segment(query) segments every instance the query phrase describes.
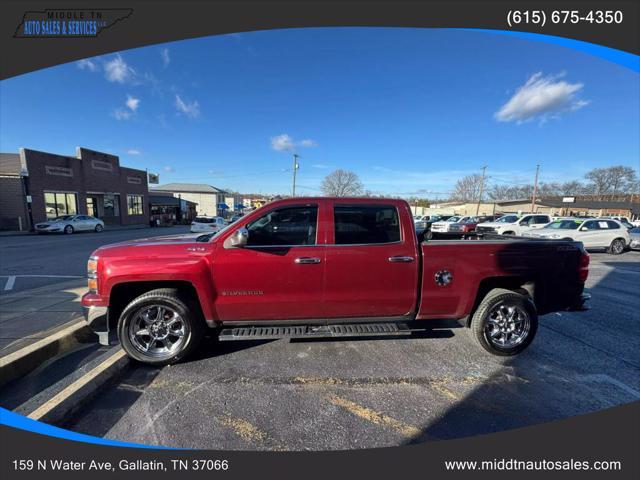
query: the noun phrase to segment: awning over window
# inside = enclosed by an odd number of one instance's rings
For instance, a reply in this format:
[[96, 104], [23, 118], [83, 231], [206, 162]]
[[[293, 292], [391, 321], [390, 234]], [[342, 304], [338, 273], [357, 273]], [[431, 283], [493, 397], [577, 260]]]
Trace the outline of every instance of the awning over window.
[[219, 204], [218, 204], [217, 208], [221, 210], [224, 210], [229, 209], [228, 205], [224, 204], [226, 203], [221, 203]]

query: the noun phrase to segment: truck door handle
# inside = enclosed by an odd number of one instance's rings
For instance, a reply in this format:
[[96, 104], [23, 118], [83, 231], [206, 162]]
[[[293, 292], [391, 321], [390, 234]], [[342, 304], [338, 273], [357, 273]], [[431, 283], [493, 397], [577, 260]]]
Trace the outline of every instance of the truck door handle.
[[412, 262], [414, 261], [414, 257], [408, 256], [393, 256], [388, 258], [388, 261], [394, 263], [407, 263]]
[[319, 264], [321, 261], [321, 259], [316, 257], [300, 257], [295, 259], [295, 263], [298, 264]]

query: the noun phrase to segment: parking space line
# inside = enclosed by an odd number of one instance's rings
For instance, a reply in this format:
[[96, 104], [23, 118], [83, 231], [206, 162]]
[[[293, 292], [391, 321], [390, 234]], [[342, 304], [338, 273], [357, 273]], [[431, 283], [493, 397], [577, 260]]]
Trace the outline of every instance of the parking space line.
[[7, 291], [12, 290], [14, 286], [16, 278], [16, 276], [9, 276], [6, 283], [4, 290]]
[[405, 423], [379, 412], [373, 410], [367, 407], [362, 406], [352, 401], [336, 395], [331, 395], [327, 397], [328, 401], [334, 405], [338, 406], [359, 417], [375, 424], [394, 429], [406, 437], [416, 437], [421, 435], [421, 430], [414, 426]]
[[76, 392], [93, 380], [100, 374], [108, 369], [117, 362], [126, 356], [125, 350], [120, 349], [100, 364], [72, 383], [63, 390], [28, 415], [28, 418], [39, 420]]

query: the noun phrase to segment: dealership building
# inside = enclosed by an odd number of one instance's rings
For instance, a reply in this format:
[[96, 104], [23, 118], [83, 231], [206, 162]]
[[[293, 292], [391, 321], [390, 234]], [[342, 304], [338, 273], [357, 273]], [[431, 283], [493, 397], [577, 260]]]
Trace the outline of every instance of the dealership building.
[[95, 216], [103, 220], [106, 225], [124, 225], [149, 224], [149, 209], [147, 175], [145, 171], [121, 166], [118, 156], [78, 147], [75, 156], [60, 155], [22, 148], [18, 153], [0, 153], [0, 230], [28, 230], [37, 223], [66, 214], [82, 214]]

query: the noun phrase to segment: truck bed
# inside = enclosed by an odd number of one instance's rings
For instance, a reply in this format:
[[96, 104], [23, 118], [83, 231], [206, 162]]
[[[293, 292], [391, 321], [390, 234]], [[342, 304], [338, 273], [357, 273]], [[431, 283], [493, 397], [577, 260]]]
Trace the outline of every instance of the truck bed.
[[[525, 285], [533, 297], [540, 314], [555, 310], [564, 310], [570, 306], [562, 304], [581, 294], [583, 286], [577, 276], [582, 248], [581, 243], [566, 241], [542, 241], [520, 238], [511, 238], [500, 236], [486, 236], [471, 240], [433, 240], [420, 243], [422, 256], [421, 289], [419, 301], [417, 319], [444, 318], [463, 318], [469, 315], [476, 303], [492, 288], [509, 286], [515, 289]], [[452, 279], [448, 285], [438, 285], [435, 277], [443, 272], [449, 272]], [[469, 296], [468, 292], [477, 292], [476, 296]]]

